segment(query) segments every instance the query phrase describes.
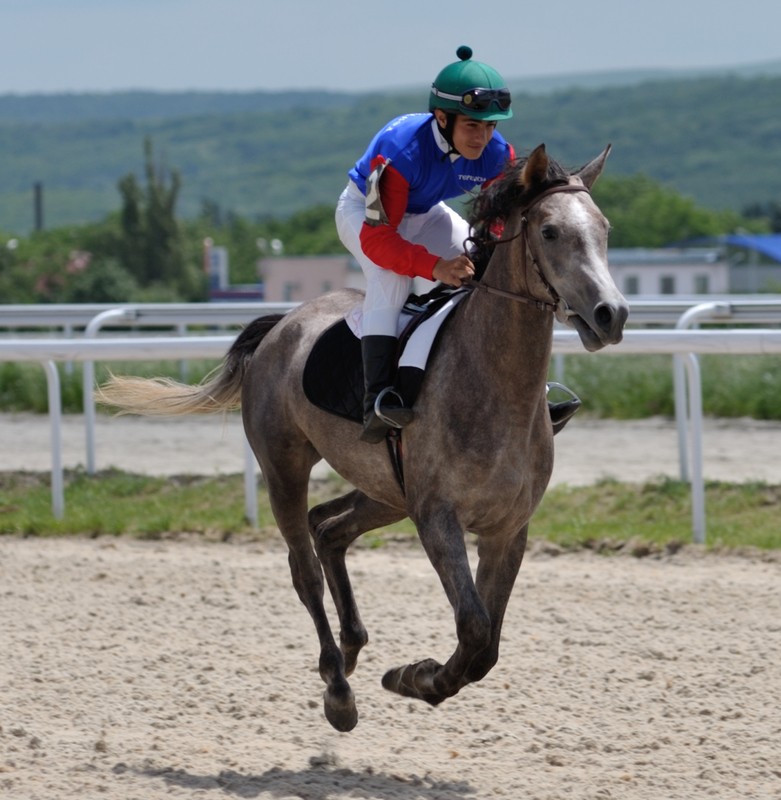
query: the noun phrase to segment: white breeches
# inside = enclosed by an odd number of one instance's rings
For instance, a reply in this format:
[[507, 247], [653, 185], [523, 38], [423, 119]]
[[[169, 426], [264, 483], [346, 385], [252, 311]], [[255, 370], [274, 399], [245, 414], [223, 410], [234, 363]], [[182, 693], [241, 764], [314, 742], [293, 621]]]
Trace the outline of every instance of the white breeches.
[[[362, 330], [364, 335], [396, 335], [398, 317], [401, 309], [412, 289], [413, 279], [378, 266], [363, 253], [360, 242], [360, 233], [365, 217], [365, 197], [351, 180], [340, 197], [336, 209], [336, 225], [340, 239], [362, 268], [366, 279], [366, 297], [364, 302]], [[469, 225], [462, 217], [442, 202], [422, 214], [405, 214], [398, 229], [399, 234], [408, 241], [422, 245], [432, 254], [448, 259], [463, 253], [465, 241], [470, 233]]]

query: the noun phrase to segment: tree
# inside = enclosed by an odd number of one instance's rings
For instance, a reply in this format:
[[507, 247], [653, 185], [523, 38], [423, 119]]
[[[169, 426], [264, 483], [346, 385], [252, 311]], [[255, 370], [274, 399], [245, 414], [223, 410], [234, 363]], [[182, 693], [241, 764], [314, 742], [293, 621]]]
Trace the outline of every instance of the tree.
[[179, 171], [167, 169], [164, 165], [155, 163], [151, 139], [146, 137], [144, 145], [146, 183], [143, 188], [131, 172], [120, 180], [118, 186], [122, 199], [120, 221], [122, 232], [119, 253], [120, 262], [142, 287], [165, 286], [173, 289], [185, 300], [203, 300], [204, 286], [202, 278], [195, 266], [186, 259], [182, 232], [176, 217], [176, 205], [181, 186]]
[[771, 202], [750, 204], [744, 208], [743, 214], [746, 218], [754, 220], [767, 220], [771, 231], [775, 233], [781, 233], [781, 203], [773, 201]]
[[729, 211], [712, 211], [697, 206], [693, 200], [661, 185], [641, 174], [626, 178], [602, 177], [595, 186], [594, 195], [601, 209], [611, 222], [610, 247], [659, 247], [700, 237], [718, 236], [748, 225], [757, 230], [762, 230], [762, 223], [753, 225], [736, 213]]

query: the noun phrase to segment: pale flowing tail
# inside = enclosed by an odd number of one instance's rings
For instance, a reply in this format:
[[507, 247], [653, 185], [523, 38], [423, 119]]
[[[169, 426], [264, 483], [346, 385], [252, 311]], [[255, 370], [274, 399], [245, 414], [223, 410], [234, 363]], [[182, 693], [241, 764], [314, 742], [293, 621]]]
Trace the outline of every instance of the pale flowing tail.
[[126, 376], [113, 376], [95, 391], [96, 402], [116, 408], [119, 414], [127, 414], [168, 416], [213, 413], [239, 408], [241, 404], [241, 387], [248, 364], [259, 344], [267, 334], [284, 316], [279, 314], [261, 317], [249, 324], [239, 335], [228, 352], [222, 364], [199, 384], [189, 385], [165, 378], [142, 378]]

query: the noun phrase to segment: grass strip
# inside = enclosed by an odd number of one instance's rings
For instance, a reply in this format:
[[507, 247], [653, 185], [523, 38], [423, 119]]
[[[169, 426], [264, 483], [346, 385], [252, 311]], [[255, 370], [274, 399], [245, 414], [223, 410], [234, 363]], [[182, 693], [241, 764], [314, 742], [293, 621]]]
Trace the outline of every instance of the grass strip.
[[[54, 519], [51, 509], [50, 479], [48, 473], [0, 472], [0, 534], [28, 536], [81, 536], [124, 535], [154, 539], [187, 532], [215, 540], [227, 540], [234, 536], [266, 538], [278, 535], [263, 484], [258, 485], [258, 528], [251, 527], [244, 518], [243, 475], [150, 477], [110, 469], [91, 477], [81, 470], [66, 471], [64, 518]], [[555, 486], [548, 491], [530, 526], [531, 535], [567, 549], [585, 547], [608, 551], [629, 548], [640, 554], [661, 549], [673, 550], [691, 541], [691, 496], [689, 484], [665, 478], [643, 484], [630, 484], [609, 480], [587, 487]], [[781, 550], [781, 486], [755, 482], [740, 483], [710, 482], [706, 483], [707, 548]], [[409, 519], [364, 535], [363, 545], [381, 546], [388, 537], [415, 537], [415, 527]], [[350, 486], [337, 477], [311, 484], [310, 506], [347, 492]]]

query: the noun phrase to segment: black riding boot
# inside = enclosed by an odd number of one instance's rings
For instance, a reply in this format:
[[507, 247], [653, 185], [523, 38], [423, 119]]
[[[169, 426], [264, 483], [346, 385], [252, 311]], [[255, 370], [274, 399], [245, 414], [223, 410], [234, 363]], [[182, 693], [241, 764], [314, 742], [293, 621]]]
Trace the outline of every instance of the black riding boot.
[[564, 401], [554, 402], [548, 401], [549, 412], [553, 428], [553, 434], [555, 435], [560, 432], [581, 406], [581, 400], [571, 390], [559, 383], [552, 382], [547, 385], [549, 389], [557, 389], [563, 391], [568, 394], [570, 399]]
[[361, 342], [365, 384], [364, 407], [364, 428], [360, 440], [371, 443], [378, 443], [384, 439], [389, 428], [401, 428], [413, 420], [413, 410], [404, 407], [401, 396], [394, 390], [395, 359], [398, 340], [392, 336], [371, 335], [362, 337]]

